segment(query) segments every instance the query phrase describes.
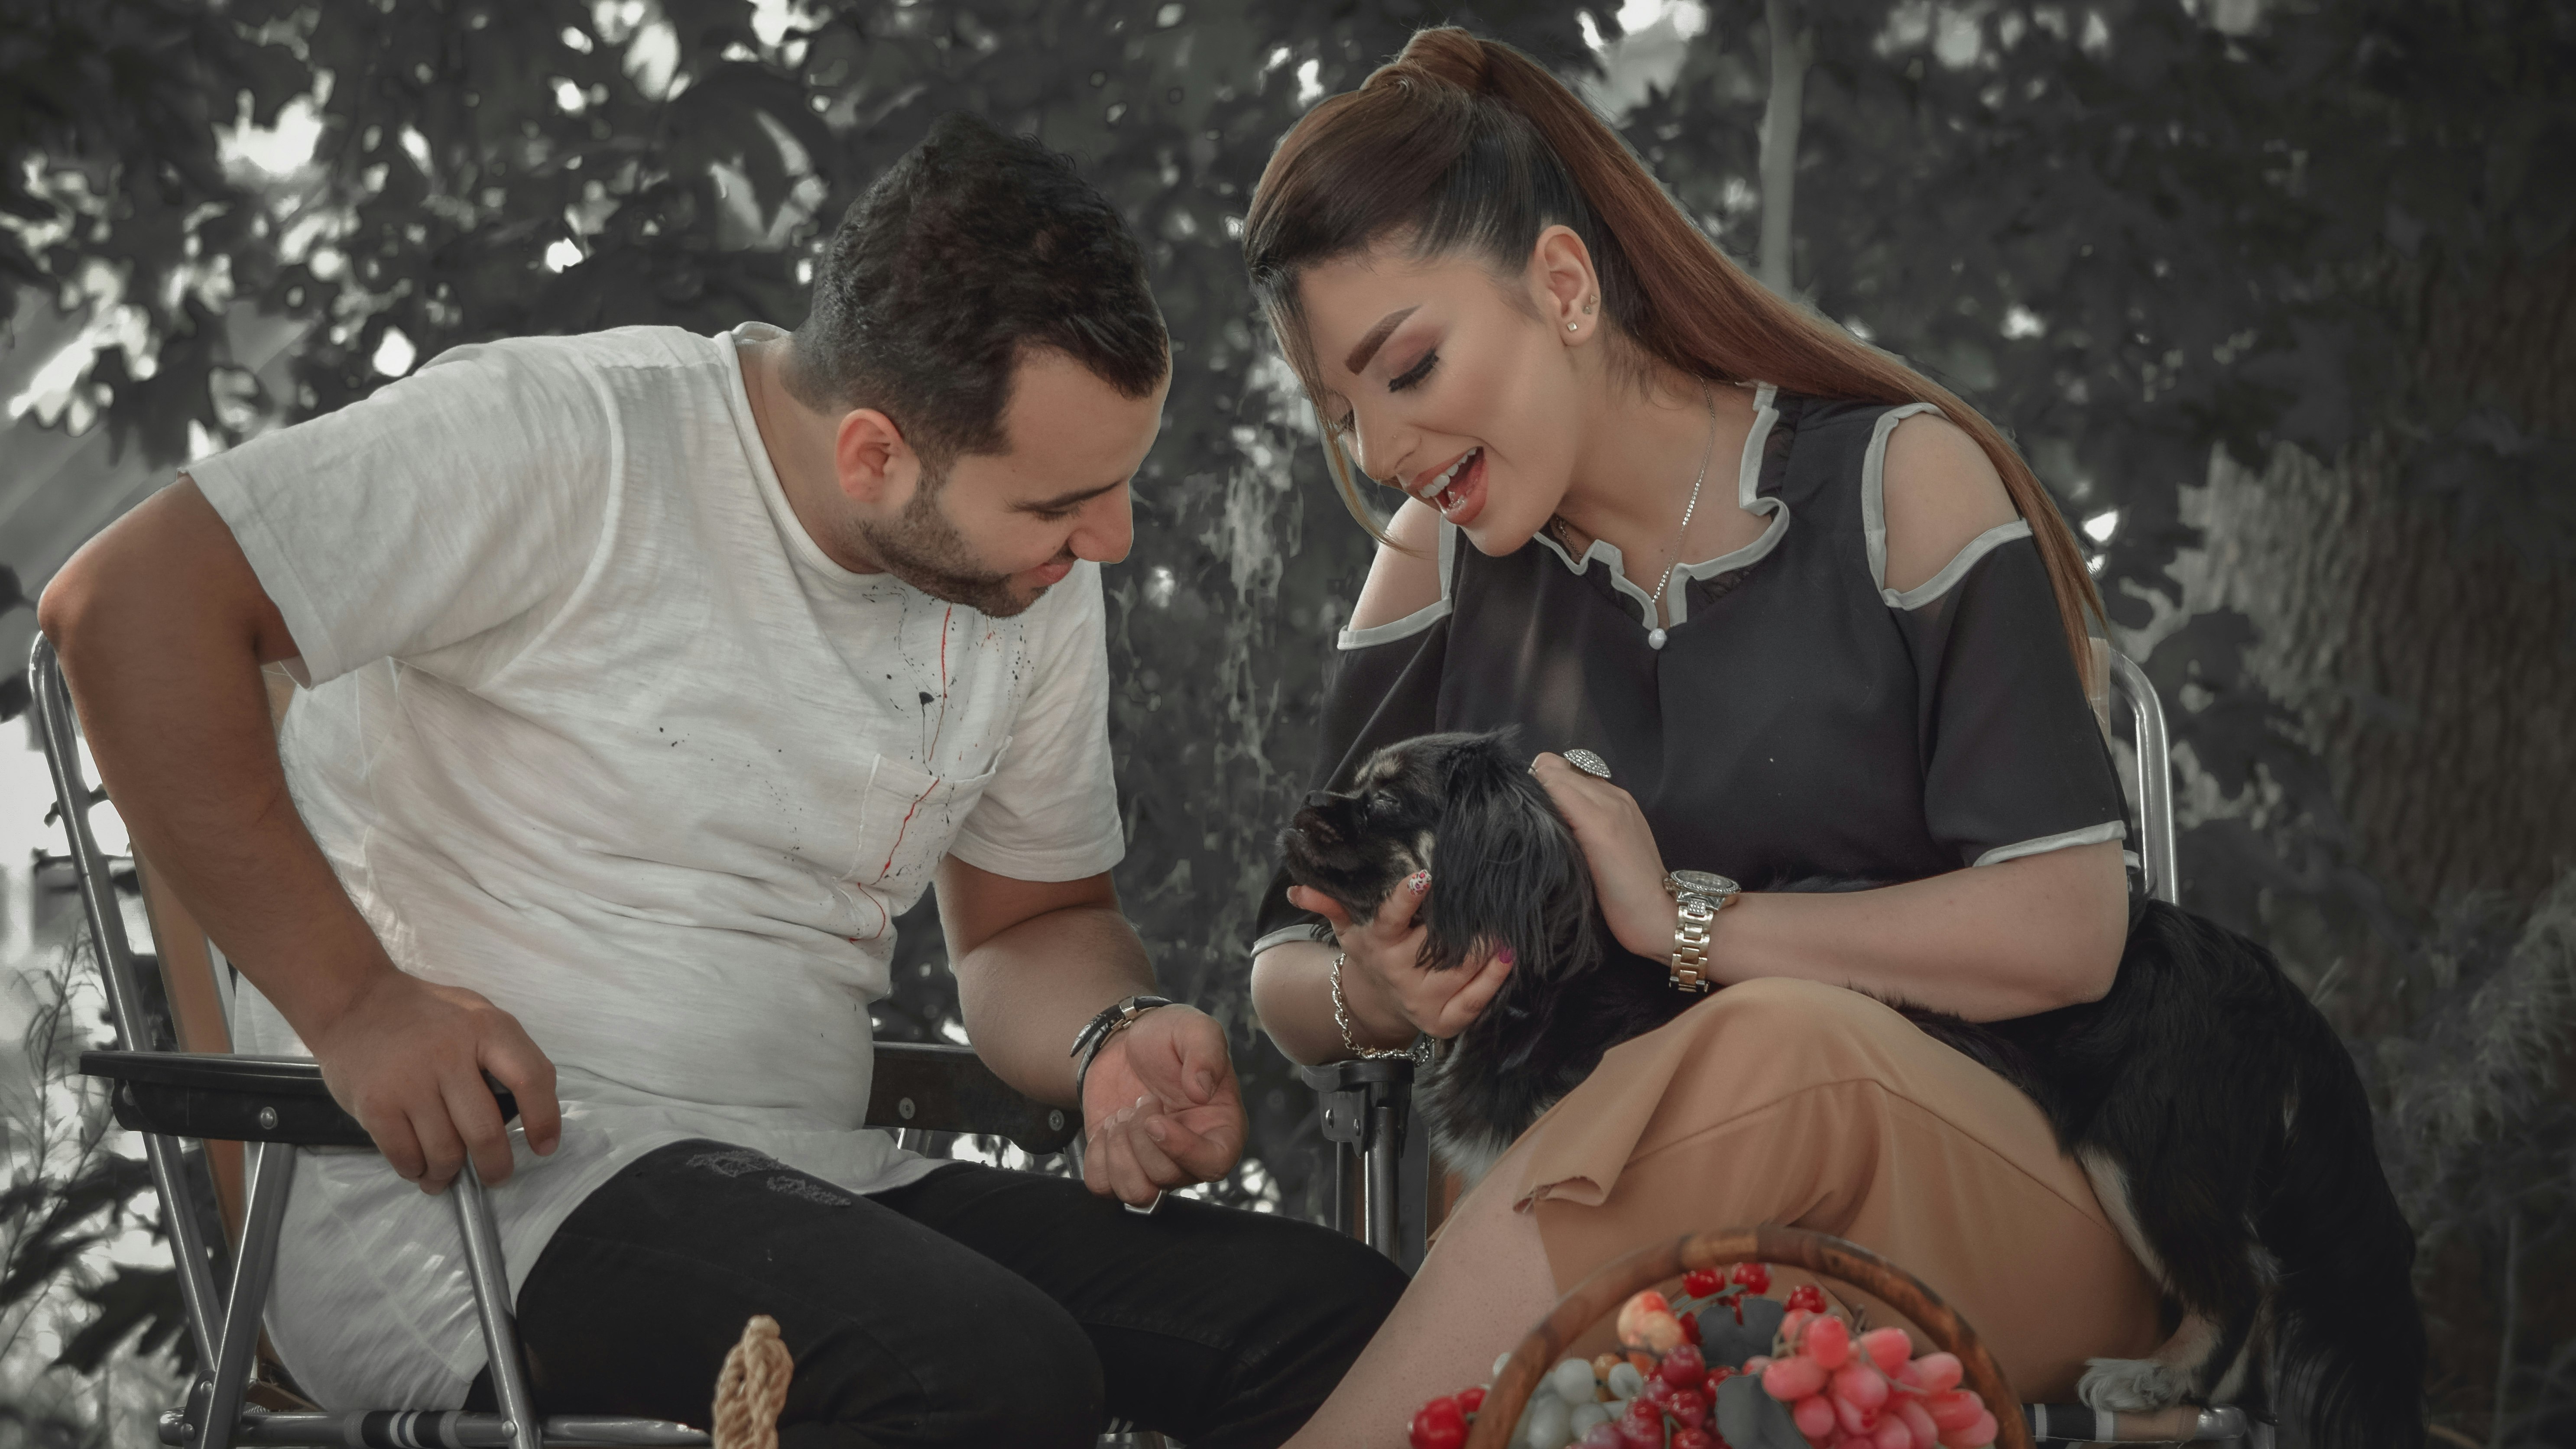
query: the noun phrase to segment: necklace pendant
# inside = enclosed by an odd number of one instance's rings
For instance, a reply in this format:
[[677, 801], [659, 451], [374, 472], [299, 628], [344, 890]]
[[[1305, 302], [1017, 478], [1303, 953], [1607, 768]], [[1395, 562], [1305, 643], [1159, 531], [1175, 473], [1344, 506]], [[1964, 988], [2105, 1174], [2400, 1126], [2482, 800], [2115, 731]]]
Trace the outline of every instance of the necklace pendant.
[[1647, 641], [1651, 649], [1659, 651], [1665, 647], [1668, 638], [1667, 631], [1661, 627], [1657, 627], [1650, 630], [1647, 636]]

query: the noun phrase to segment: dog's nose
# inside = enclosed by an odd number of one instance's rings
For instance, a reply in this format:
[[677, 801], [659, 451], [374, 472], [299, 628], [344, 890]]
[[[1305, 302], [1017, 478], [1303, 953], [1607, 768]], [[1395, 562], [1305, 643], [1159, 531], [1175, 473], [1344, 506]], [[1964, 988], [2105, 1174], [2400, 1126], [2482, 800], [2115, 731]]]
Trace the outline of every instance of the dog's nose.
[[1303, 803], [1307, 809], [1321, 811], [1331, 804], [1333, 797], [1329, 792], [1322, 790], [1314, 790], [1306, 795]]

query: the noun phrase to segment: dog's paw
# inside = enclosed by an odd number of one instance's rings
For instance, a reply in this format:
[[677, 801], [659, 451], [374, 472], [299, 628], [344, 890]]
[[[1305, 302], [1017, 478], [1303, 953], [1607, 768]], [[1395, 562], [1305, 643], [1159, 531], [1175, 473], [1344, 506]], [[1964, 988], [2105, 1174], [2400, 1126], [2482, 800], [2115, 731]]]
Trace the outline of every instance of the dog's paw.
[[2153, 1412], [2182, 1402], [2189, 1386], [2187, 1375], [2174, 1365], [2153, 1359], [2132, 1360], [2092, 1358], [2078, 1385], [2078, 1397], [2087, 1405], [2099, 1411], [2130, 1413]]

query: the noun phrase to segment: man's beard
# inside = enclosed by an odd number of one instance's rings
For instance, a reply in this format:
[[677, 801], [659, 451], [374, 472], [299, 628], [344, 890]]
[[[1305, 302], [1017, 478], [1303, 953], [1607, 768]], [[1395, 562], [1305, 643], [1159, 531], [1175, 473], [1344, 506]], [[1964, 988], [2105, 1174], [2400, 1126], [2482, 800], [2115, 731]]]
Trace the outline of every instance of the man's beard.
[[940, 480], [926, 476], [899, 517], [889, 524], [860, 521], [853, 527], [885, 571], [933, 598], [969, 607], [992, 618], [1011, 618], [1031, 607], [1046, 590], [1042, 585], [1023, 596], [1011, 586], [1011, 574], [986, 571], [963, 535], [950, 522], [936, 500]]

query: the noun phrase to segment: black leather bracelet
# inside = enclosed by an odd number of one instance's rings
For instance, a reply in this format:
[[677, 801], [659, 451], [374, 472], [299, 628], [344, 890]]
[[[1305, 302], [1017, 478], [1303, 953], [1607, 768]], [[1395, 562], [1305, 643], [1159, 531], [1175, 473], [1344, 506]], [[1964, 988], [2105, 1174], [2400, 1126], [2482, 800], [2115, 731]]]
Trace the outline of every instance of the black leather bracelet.
[[1077, 1036], [1069, 1055], [1078, 1058], [1076, 1108], [1080, 1111], [1089, 1069], [1099, 1053], [1113, 1036], [1146, 1011], [1159, 1007], [1178, 1004], [1170, 999], [1148, 994], [1140, 994], [1127, 997], [1110, 1005], [1094, 1016]]

